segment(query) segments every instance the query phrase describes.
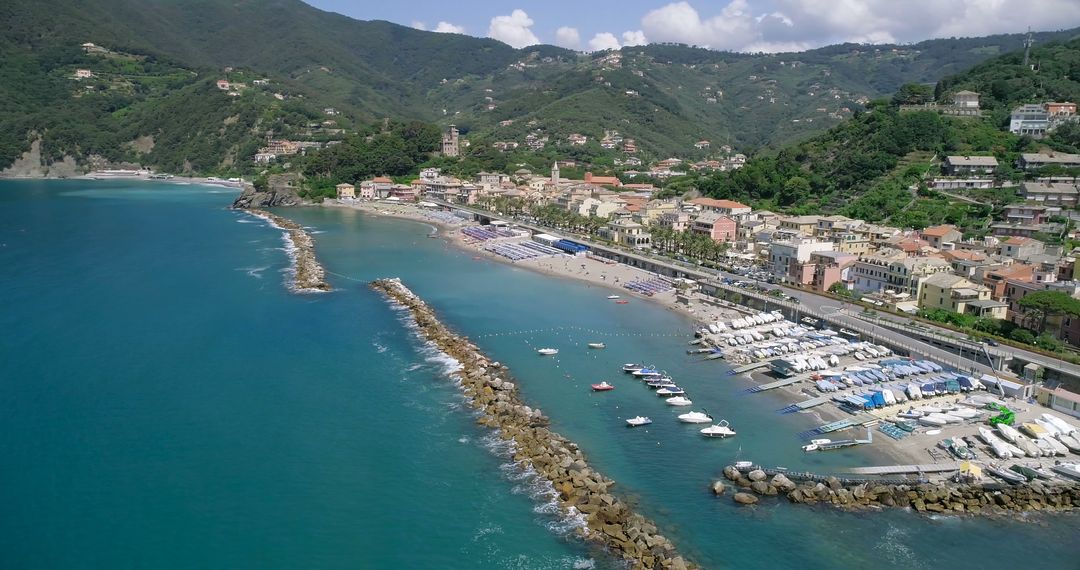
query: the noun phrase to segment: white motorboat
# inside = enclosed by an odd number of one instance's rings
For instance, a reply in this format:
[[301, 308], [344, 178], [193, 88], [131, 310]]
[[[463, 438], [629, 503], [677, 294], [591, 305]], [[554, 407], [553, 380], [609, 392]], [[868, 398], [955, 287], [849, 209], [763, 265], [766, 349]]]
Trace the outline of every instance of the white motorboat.
[[736, 432], [730, 428], [728, 423], [724, 420], [722, 420], [717, 424], [700, 430], [701, 434], [706, 437], [719, 438], [723, 438], [735, 436]]
[[1058, 440], [1070, 450], [1075, 453], [1080, 454], [1080, 438], [1077, 438], [1075, 434], [1062, 434], [1058, 436]]
[[1060, 475], [1067, 478], [1080, 481], [1080, 464], [1070, 463], [1060, 463], [1050, 467], [1051, 470]]
[[662, 397], [667, 396], [669, 397], [674, 396], [681, 396], [685, 395], [685, 391], [677, 386], [672, 385], [659, 388], [656, 392], [657, 395]]
[[679, 415], [678, 418], [681, 422], [688, 423], [708, 423], [712, 422], [712, 417], [707, 414], [708, 413], [693, 411], [688, 413]]
[[589, 344], [587, 346], [591, 349], [602, 349], [606, 348], [606, 344], [602, 342], [598, 342], [596, 343], [587, 343]]
[[821, 445], [832, 443], [831, 439], [824, 438], [822, 439], [812, 439], [809, 444], [802, 446], [802, 450], [805, 452], [817, 451]]
[[1061, 433], [1070, 434], [1077, 432], [1077, 428], [1076, 428], [1062, 419], [1052, 414], [1044, 413], [1042, 415], [1043, 419], [1057, 427]]
[[613, 295], [615, 294], [607, 296], [607, 299], [612, 299], [610, 300], [618, 299], [621, 297], [618, 295]]
[[689, 406], [693, 404], [691, 400], [683, 396], [674, 396], [676, 397], [667, 398], [665, 401], [668, 405], [677, 406]]
[[559, 350], [554, 348], [542, 348], [538, 350], [537, 349], [537, 353], [545, 356], [558, 354]]
[[644, 416], [636, 416], [636, 417], [625, 420], [630, 427], [636, 427], [644, 425], [651, 424], [652, 420], [648, 417]]
[[936, 413], [930, 414], [918, 418], [918, 422], [924, 426], [935, 427], [940, 427], [946, 425], [948, 422], [946, 418], [942, 417], [942, 414]]
[[623, 365], [622, 370], [627, 373], [631, 373], [637, 371], [639, 371], [647, 367], [643, 364], [627, 363]]

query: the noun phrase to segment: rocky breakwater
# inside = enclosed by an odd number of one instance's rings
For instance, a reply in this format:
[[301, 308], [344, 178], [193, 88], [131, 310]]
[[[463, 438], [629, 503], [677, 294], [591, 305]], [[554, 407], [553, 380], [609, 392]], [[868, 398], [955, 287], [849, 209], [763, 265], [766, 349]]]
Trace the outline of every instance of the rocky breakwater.
[[325, 279], [325, 271], [315, 256], [314, 242], [310, 235], [298, 224], [290, 220], [263, 210], [248, 208], [240, 208], [245, 212], [268, 221], [274, 226], [285, 231], [285, 238], [290, 245], [288, 249], [293, 265], [292, 270], [293, 282], [289, 289], [298, 292], [321, 292], [333, 290], [331, 286]]
[[[919, 512], [960, 514], [1001, 515], [1018, 512], [1052, 511], [1069, 511], [1080, 507], [1080, 485], [1072, 483], [1051, 483], [1035, 481], [1025, 485], [1012, 486], [993, 483], [984, 484], [924, 483], [883, 483], [871, 481], [843, 481], [835, 477], [803, 478], [796, 474], [768, 473], [761, 469], [741, 470], [733, 466], [726, 466], [722, 473], [739, 491], [734, 494], [735, 501], [746, 505], [758, 503], [759, 497], [784, 496], [792, 503], [831, 505], [848, 510], [877, 509], [889, 507], [909, 508]], [[714, 492], [719, 495], [727, 491], [727, 485], [721, 480], [713, 483]]]
[[496, 430], [501, 439], [512, 441], [515, 461], [525, 467], [530, 467], [551, 483], [559, 496], [558, 503], [566, 515], [584, 515], [587, 527], [580, 532], [584, 539], [603, 544], [635, 568], [679, 569], [697, 567], [680, 556], [671, 542], [659, 533], [655, 524], [633, 511], [611, 491], [615, 482], [592, 469], [577, 445], [549, 429], [549, 420], [540, 410], [529, 407], [521, 399], [507, 367], [489, 359], [472, 343], [451, 331], [439, 321], [432, 309], [397, 279], [385, 279], [372, 282], [372, 287], [408, 309], [418, 327], [420, 335], [460, 363], [459, 377], [462, 389], [473, 407], [481, 413], [478, 423]]

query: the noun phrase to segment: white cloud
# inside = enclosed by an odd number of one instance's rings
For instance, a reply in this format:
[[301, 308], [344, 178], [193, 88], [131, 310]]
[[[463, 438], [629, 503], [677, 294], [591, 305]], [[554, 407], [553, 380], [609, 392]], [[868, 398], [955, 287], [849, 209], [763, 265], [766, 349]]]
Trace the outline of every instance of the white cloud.
[[579, 31], [575, 28], [567, 26], [562, 26], [555, 31], [555, 45], [565, 48], [576, 50], [580, 49], [581, 43]]
[[641, 30], [636, 30], [634, 31], [625, 31], [622, 35], [622, 43], [624, 47], [646, 45], [648, 41], [643, 31]]
[[488, 36], [516, 48], [539, 44], [540, 40], [530, 29], [534, 22], [523, 9], [514, 9], [510, 15], [502, 15], [493, 17], [490, 22]]
[[411, 27], [415, 29], [425, 31], [427, 30], [427, 26], [424, 22], [420, 21], [415, 21], [415, 20], [411, 23]]
[[1039, 30], [1062, 29], [1080, 25], [1080, 3], [1075, 0], [877, 0], [772, 0], [770, 12], [754, 13], [747, 0], [729, 0], [717, 14], [702, 14], [688, 1], [674, 2], [647, 13], [642, 19], [642, 29], [652, 41], [684, 43], [720, 49], [747, 51], [768, 51], [804, 49], [840, 42], [875, 43], [912, 42], [934, 37], [975, 36], [1023, 31], [1027, 26]]
[[602, 32], [596, 34], [593, 38], [589, 40], [588, 45], [590, 51], [597, 51], [613, 49], [618, 49], [621, 47], [619, 41], [614, 34], [607, 32]]
[[439, 21], [433, 31], [440, 33], [447, 33], [464, 34], [466, 31], [464, 26], [457, 25], [443, 21]]

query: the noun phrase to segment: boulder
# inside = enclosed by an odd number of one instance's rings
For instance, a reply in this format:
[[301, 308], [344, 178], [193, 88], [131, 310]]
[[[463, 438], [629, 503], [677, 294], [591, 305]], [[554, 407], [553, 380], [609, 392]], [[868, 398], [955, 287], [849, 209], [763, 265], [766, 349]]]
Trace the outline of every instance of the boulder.
[[771, 483], [772, 486], [777, 488], [781, 492], [788, 493], [796, 489], [796, 484], [789, 479], [782, 473], [778, 473], [772, 478]]
[[711, 488], [715, 495], [719, 496], [724, 494], [727, 489], [726, 485], [722, 481], [718, 481], [714, 482]]
[[736, 481], [740, 476], [740, 472], [733, 466], [729, 465], [723, 469], [723, 473], [724, 477], [731, 481]]
[[[770, 488], [768, 484], [764, 481], [753, 481], [751, 484], [751, 490], [760, 495], [768, 494]], [[775, 489], [774, 492], [775, 495]]]
[[749, 472], [747, 476], [748, 479], [753, 482], [760, 481], [764, 481], [767, 477], [766, 473], [763, 470], [757, 469]]
[[745, 505], [752, 505], [757, 503], [758, 499], [755, 495], [748, 493], [743, 492], [739, 492], [734, 495], [734, 502]]

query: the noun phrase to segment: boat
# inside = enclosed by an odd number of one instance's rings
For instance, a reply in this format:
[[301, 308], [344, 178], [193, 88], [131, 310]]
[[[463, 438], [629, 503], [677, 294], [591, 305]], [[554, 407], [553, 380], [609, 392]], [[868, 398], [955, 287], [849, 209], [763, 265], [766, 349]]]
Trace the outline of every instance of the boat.
[[940, 427], [946, 425], [947, 421], [941, 414], [932, 414], [920, 417], [917, 421], [924, 426], [935, 427]]
[[599, 342], [595, 343], [588, 343], [588, 348], [593, 349], [602, 349], [606, 348], [606, 344], [602, 342]]
[[616, 304], [624, 305], [629, 303], [629, 301], [620, 299], [615, 301]]
[[941, 446], [957, 458], [963, 460], [973, 460], [976, 458], [974, 453], [961, 439], [946, 439], [941, 441]]
[[609, 391], [614, 389], [616, 387], [604, 381], [600, 383], [591, 385], [592, 390], [597, 391]]
[[804, 452], [810, 452], [819, 450], [821, 446], [832, 443], [831, 439], [824, 438], [822, 439], [812, 439], [809, 444], [801, 446]]
[[614, 299], [618, 299], [621, 297], [618, 295], [613, 295], [615, 294], [607, 296], [607, 299], [614, 300]]
[[657, 377], [662, 376], [662, 373], [654, 368], [643, 368], [638, 370], [632, 371], [631, 374], [637, 377]]
[[665, 400], [668, 405], [677, 406], [689, 406], [693, 404], [691, 400], [683, 396], [676, 396], [674, 397], [668, 398]]
[[1010, 470], [1015, 472], [1025, 477], [1028, 482], [1032, 481], [1038, 477], [1038, 474], [1032, 469], [1028, 467], [1018, 464], [1014, 464], [1009, 467]]
[[652, 420], [648, 417], [642, 416], [637, 416], [626, 420], [629, 427], [636, 427], [651, 424]]
[[693, 411], [678, 416], [679, 421], [686, 423], [711, 423], [713, 418], [706, 413], [708, 412], [701, 412]]
[[736, 435], [736, 432], [730, 428], [728, 422], [722, 420], [717, 424], [700, 430], [701, 434], [706, 437], [721, 438], [731, 437]]
[[1066, 434], [1071, 434], [1077, 432], [1077, 428], [1066, 422], [1062, 419], [1052, 414], [1046, 413], [1042, 414], [1043, 419], [1057, 427], [1060, 432]]
[[1025, 483], [1027, 481], [1026, 477], [1015, 472], [990, 463], [985, 469], [993, 475], [1010, 483], [1017, 484]]
[[680, 388], [676, 386], [672, 386], [668, 387], [663, 387], [657, 390], [656, 394], [659, 396], [681, 396], [685, 395], [685, 391]]
[[1075, 480], [1080, 481], [1080, 464], [1070, 463], [1060, 463], [1049, 467], [1052, 471], [1064, 477]]
[[627, 363], [623, 365], [622, 370], [627, 373], [631, 373], [646, 368], [646, 365], [642, 364]]
[[554, 348], [542, 348], [537, 350], [538, 354], [546, 356], [549, 355], [553, 355], [558, 354], [559, 350]]

